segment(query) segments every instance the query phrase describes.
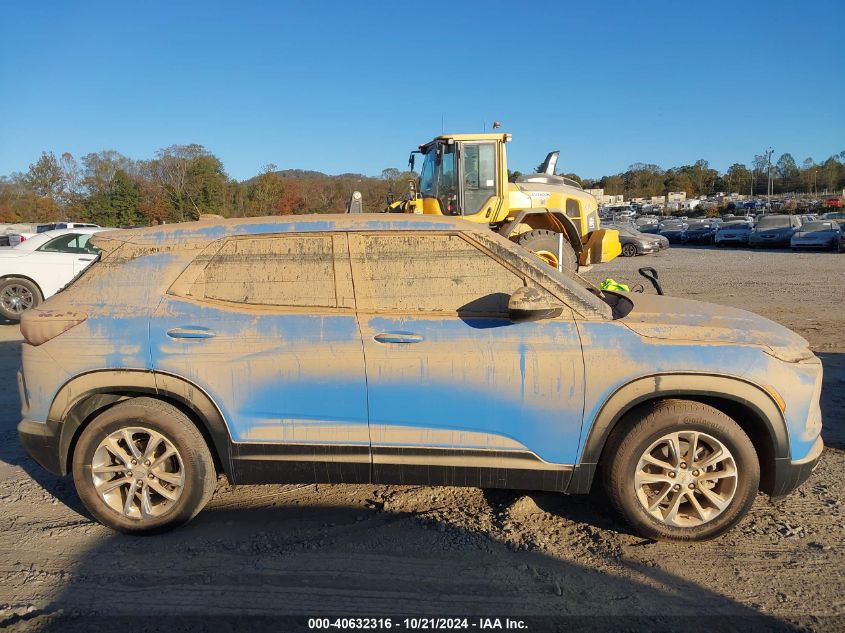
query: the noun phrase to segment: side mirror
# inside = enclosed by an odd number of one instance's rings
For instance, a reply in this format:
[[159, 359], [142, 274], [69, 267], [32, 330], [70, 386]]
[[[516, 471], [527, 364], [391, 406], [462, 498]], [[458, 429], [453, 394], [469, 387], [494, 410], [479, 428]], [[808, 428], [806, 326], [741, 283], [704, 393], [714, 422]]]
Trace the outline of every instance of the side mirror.
[[524, 287], [519, 289], [510, 296], [508, 303], [509, 318], [514, 322], [535, 321], [559, 316], [562, 311], [561, 306], [554, 303], [545, 292], [539, 289], [530, 287]]

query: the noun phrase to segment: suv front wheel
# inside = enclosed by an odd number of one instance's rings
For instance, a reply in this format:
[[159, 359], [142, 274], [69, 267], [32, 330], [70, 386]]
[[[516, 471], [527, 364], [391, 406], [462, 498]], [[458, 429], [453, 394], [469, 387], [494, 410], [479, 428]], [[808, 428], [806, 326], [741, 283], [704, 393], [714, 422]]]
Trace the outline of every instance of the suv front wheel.
[[78, 493], [85, 506], [98, 521], [118, 531], [129, 533], [145, 533], [161, 531], [186, 523], [203, 508], [213, 493], [216, 482], [215, 467], [203, 435], [183, 412], [169, 404], [152, 398], [140, 397], [121, 402], [96, 417], [82, 432], [73, 455], [73, 478]]
[[664, 400], [637, 410], [620, 431], [613, 433], [605, 454], [610, 463], [605, 465], [605, 486], [614, 507], [637, 532], [648, 538], [693, 541], [714, 538], [734, 526], [751, 508], [757, 492], [760, 474], [758, 458], [750, 439], [732, 419], [713, 407], [697, 402], [681, 400]]

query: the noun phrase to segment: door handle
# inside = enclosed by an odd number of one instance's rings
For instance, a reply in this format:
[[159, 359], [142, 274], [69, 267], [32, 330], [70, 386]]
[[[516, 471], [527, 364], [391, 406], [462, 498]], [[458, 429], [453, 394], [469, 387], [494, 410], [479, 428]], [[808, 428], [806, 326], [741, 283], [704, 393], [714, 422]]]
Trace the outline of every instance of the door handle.
[[94, 258], [93, 257], [89, 258], [85, 258], [82, 257], [78, 258], [78, 261], [85, 261], [89, 262], [94, 260]]
[[387, 333], [382, 333], [378, 334], [373, 337], [376, 342], [383, 343], [417, 343], [422, 341], [423, 337], [417, 334], [406, 332], [389, 332]]
[[174, 328], [167, 331], [167, 336], [174, 339], [206, 339], [214, 337], [216, 333], [210, 329], [196, 326], [190, 326], [188, 327], [184, 327]]

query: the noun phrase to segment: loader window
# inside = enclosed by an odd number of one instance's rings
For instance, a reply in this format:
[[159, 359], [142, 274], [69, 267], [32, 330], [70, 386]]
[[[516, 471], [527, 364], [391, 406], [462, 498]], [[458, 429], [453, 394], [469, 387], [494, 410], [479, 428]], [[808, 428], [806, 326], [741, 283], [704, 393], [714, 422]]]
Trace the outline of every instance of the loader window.
[[461, 159], [463, 194], [462, 215], [468, 215], [478, 213], [489, 198], [496, 195], [496, 143], [463, 143], [461, 151]]
[[444, 143], [437, 143], [427, 147], [425, 151], [425, 159], [421, 173], [420, 192], [423, 197], [436, 198], [444, 215], [453, 215], [458, 213], [457, 186], [455, 159], [455, 146]]

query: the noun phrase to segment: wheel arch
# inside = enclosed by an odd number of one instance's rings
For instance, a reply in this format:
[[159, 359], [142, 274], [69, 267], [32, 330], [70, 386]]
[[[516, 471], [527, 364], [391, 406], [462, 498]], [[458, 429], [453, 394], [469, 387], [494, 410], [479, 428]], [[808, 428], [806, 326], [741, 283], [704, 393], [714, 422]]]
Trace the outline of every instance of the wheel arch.
[[607, 398], [592, 421], [567, 491], [571, 493], [589, 493], [597, 469], [605, 457], [604, 450], [612, 433], [623, 429], [636, 411], [658, 401], [669, 399], [691, 400], [712, 406], [729, 416], [748, 434], [758, 455], [761, 471], [760, 489], [770, 494], [774, 487], [777, 461], [789, 458], [789, 439], [785, 420], [775, 401], [764, 389], [753, 383], [734, 377], [697, 374], [658, 374], [633, 380], [619, 388]]
[[117, 403], [134, 397], [151, 396], [176, 407], [192, 420], [205, 439], [214, 460], [216, 469], [231, 478], [231, 438], [222, 413], [207, 393], [192, 383], [180, 377], [160, 374], [141, 370], [101, 370], [87, 373], [73, 378], [60, 389], [53, 401], [47, 419], [59, 425], [59, 464], [62, 474], [66, 474], [79, 436], [86, 426], [98, 415]]
[[8, 274], [0, 275], [0, 283], [8, 279], [22, 279], [27, 281], [31, 283], [36, 287], [38, 291], [41, 296], [41, 301], [45, 300], [44, 293], [42, 288], [40, 284], [33, 278], [25, 274], [8, 273]]
[[579, 230], [571, 219], [559, 209], [536, 208], [511, 211], [515, 216], [513, 221], [505, 224], [500, 233], [508, 238], [520, 224], [525, 224], [534, 229], [545, 229], [560, 233], [562, 228], [577, 257], [583, 251], [583, 244]]

